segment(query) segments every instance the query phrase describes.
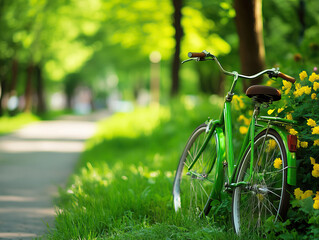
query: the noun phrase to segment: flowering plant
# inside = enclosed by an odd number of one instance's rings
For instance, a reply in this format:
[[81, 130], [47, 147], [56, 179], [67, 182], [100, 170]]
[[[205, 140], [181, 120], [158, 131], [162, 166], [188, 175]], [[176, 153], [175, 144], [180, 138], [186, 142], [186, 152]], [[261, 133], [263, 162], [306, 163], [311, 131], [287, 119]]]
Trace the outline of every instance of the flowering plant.
[[317, 95], [319, 92], [319, 75], [313, 72], [310, 76], [303, 70], [299, 75], [300, 80], [298, 79], [295, 84], [283, 80], [281, 89], [282, 95], [282, 101], [280, 101], [275, 105], [275, 109], [268, 110], [268, 115], [275, 115], [289, 119], [294, 119], [299, 123], [295, 126], [291, 126], [287, 129], [291, 135], [298, 135], [297, 152], [297, 166], [298, 174], [297, 179], [298, 187], [294, 192], [295, 198], [301, 200], [312, 196], [314, 202], [312, 207], [315, 209], [319, 209], [319, 192], [315, 193], [319, 185], [319, 121], [319, 103]]
[[[295, 189], [292, 189], [293, 197], [291, 202], [293, 209], [289, 214], [290, 224], [289, 228], [299, 229], [303, 232], [306, 228], [311, 236], [319, 234], [319, 139], [319, 75], [312, 72], [310, 76], [303, 70], [299, 75], [299, 79], [293, 84], [284, 80], [282, 82], [270, 80], [265, 84], [281, 90], [282, 99], [270, 105], [270, 109], [261, 109], [261, 114], [279, 117], [297, 121], [297, 124], [293, 126], [287, 126], [287, 130], [289, 134], [298, 136], [297, 149], [297, 185]], [[235, 95], [233, 101], [235, 110], [234, 123], [239, 131], [239, 135], [246, 134], [250, 120], [247, 116], [252, 114], [250, 104], [248, 104], [249, 98]], [[281, 159], [275, 159], [274, 164], [274, 168], [280, 168], [281, 163]]]
[[[290, 225], [296, 232], [308, 232], [304, 237], [307, 239], [314, 236], [318, 236], [319, 218], [319, 129], [319, 75], [314, 72], [309, 76], [306, 71], [302, 71], [299, 75], [299, 79], [293, 84], [287, 81], [283, 80], [281, 85], [275, 87], [280, 88], [282, 95], [282, 100], [273, 104], [273, 109], [266, 111], [270, 116], [277, 116], [297, 121], [296, 125], [287, 127], [289, 133], [298, 137], [297, 146], [297, 185], [293, 192], [294, 197], [291, 201], [293, 209], [288, 213]], [[270, 81], [269, 84], [275, 84]]]

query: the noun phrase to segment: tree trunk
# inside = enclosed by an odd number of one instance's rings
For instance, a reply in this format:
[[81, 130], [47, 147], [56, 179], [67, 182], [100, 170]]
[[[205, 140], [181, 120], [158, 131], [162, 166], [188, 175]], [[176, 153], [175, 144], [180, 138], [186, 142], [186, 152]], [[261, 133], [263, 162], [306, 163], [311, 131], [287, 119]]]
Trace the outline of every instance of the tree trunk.
[[10, 87], [10, 96], [16, 95], [17, 94], [16, 91], [17, 81], [18, 71], [18, 67], [19, 63], [18, 63], [17, 59], [13, 59], [12, 64], [12, 75]]
[[[235, 0], [234, 5], [236, 12], [236, 22], [237, 30], [239, 37], [239, 49], [241, 65], [241, 73], [248, 75], [252, 75], [258, 72], [263, 70], [265, 67], [265, 51], [263, 39], [262, 7], [262, 0]], [[261, 77], [248, 82], [244, 82], [244, 90], [250, 85], [258, 84], [262, 81], [262, 77]]]
[[34, 67], [32, 63], [31, 62], [27, 68], [27, 75], [25, 91], [25, 112], [31, 112], [32, 108], [32, 80]]
[[175, 41], [176, 43], [175, 47], [175, 51], [172, 64], [172, 81], [171, 96], [174, 96], [178, 94], [180, 85], [179, 80], [180, 56], [179, 58], [180, 52], [180, 47], [181, 39], [183, 35], [183, 30], [181, 24], [181, 19], [182, 15], [181, 12], [183, 1], [181, 0], [172, 0], [174, 8], [173, 21], [173, 25], [175, 29]]
[[4, 112], [3, 103], [3, 97], [6, 92], [6, 78], [4, 74], [0, 73], [0, 116], [3, 116]]
[[42, 75], [42, 71], [39, 65], [36, 65], [35, 67], [35, 71], [36, 77], [35, 75], [36, 85], [37, 103], [37, 112], [39, 113], [43, 113], [46, 111], [46, 107], [44, 89], [44, 83]]
[[304, 38], [304, 36], [306, 28], [305, 16], [306, 12], [306, 4], [305, 0], [299, 0], [299, 3], [298, 14], [301, 30], [300, 28], [299, 41], [299, 45], [301, 44]]

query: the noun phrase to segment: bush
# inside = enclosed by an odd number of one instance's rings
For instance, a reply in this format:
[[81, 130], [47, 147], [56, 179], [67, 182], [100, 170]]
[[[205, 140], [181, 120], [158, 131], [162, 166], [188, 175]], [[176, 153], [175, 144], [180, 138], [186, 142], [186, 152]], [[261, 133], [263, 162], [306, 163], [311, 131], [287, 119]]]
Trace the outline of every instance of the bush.
[[[297, 185], [293, 191], [293, 195], [291, 199], [292, 208], [288, 211], [288, 220], [284, 223], [276, 223], [276, 228], [270, 220], [267, 227], [270, 234], [274, 234], [280, 239], [308, 239], [311, 237], [318, 236], [319, 220], [319, 137], [319, 79], [319, 75], [313, 72], [309, 77], [307, 73], [304, 71], [300, 73], [299, 78], [294, 84], [284, 80], [282, 82], [270, 80], [265, 84], [281, 90], [282, 96], [282, 100], [274, 103], [269, 107], [272, 109], [261, 108], [261, 115], [279, 116], [279, 117], [297, 121], [296, 125], [287, 127], [287, 130], [290, 134], [298, 136], [297, 151]], [[248, 103], [249, 99], [247, 97], [235, 95], [233, 101], [235, 110], [234, 119], [235, 129], [239, 129], [238, 134], [234, 133], [237, 139], [241, 139], [247, 132], [250, 121], [249, 117], [252, 109]], [[290, 238], [286, 238], [288, 233], [291, 233]]]
[[288, 215], [288, 220], [289, 224], [284, 225], [289, 229], [293, 229], [298, 236], [298, 239], [308, 239], [312, 237], [318, 236], [319, 218], [319, 138], [319, 127], [318, 123], [319, 117], [319, 102], [317, 94], [319, 89], [319, 75], [313, 72], [309, 77], [307, 73], [304, 71], [299, 74], [299, 79], [293, 84], [283, 79], [281, 88], [282, 96], [282, 100], [275, 104], [273, 109], [268, 110], [268, 114], [272, 116], [277, 116], [298, 121], [296, 125], [287, 127], [290, 134], [298, 136], [297, 149], [297, 185], [294, 191], [294, 195], [291, 201], [292, 207]]

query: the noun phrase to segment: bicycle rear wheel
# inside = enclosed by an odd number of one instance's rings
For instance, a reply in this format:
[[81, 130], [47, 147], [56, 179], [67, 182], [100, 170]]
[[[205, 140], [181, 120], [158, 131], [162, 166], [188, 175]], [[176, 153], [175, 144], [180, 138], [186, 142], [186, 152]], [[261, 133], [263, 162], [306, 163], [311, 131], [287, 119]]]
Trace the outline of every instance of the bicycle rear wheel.
[[211, 200], [210, 195], [213, 185], [213, 181], [212, 177], [214, 172], [214, 167], [217, 156], [216, 134], [212, 136], [205, 149], [201, 154], [198, 159], [192, 167], [190, 167], [195, 157], [198, 153], [208, 135], [206, 131], [207, 124], [203, 124], [196, 128], [190, 137], [185, 147], [179, 162], [174, 181], [173, 188], [173, 199], [174, 207], [176, 212], [181, 211], [189, 216], [198, 217], [203, 215], [207, 215], [211, 207], [210, 204]]
[[287, 212], [289, 201], [287, 178], [287, 156], [283, 141], [278, 133], [274, 129], [269, 129], [267, 133], [266, 129], [256, 136], [254, 148], [253, 173], [249, 180], [251, 157], [251, 148], [247, 150], [240, 164], [236, 178], [236, 182], [248, 182], [247, 186], [235, 188], [233, 193], [232, 210], [232, 217], [234, 229], [237, 234], [250, 235], [254, 233], [259, 235], [263, 235], [263, 226], [265, 222], [269, 217], [274, 216], [274, 221], [285, 218]]

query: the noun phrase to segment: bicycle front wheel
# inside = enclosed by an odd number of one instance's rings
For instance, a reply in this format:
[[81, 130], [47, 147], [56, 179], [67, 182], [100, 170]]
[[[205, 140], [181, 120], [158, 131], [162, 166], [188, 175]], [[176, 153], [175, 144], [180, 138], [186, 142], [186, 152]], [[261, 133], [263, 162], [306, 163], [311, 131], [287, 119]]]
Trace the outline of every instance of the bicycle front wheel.
[[263, 226], [265, 222], [269, 217], [274, 216], [274, 221], [284, 218], [288, 209], [289, 199], [289, 195], [287, 189], [287, 156], [283, 141], [278, 133], [274, 129], [269, 129], [267, 133], [266, 129], [256, 136], [254, 147], [254, 157], [252, 165], [252, 174], [250, 174], [251, 158], [251, 148], [247, 150], [240, 164], [236, 178], [236, 182], [243, 182], [247, 183], [243, 186], [235, 188], [233, 193], [232, 210], [232, 217], [234, 229], [237, 234], [250, 235], [254, 233], [259, 235], [263, 233]]
[[203, 215], [207, 215], [211, 207], [210, 204], [210, 195], [213, 184], [213, 179], [210, 177], [213, 176], [215, 162], [217, 157], [216, 152], [217, 148], [216, 141], [216, 135], [212, 136], [203, 152], [200, 155], [196, 162], [194, 163], [195, 156], [199, 153], [201, 147], [208, 136], [206, 132], [207, 124], [203, 124], [194, 130], [187, 143], [180, 159], [176, 173], [173, 186], [173, 197], [174, 207], [176, 212], [180, 211], [189, 216], [198, 217]]

